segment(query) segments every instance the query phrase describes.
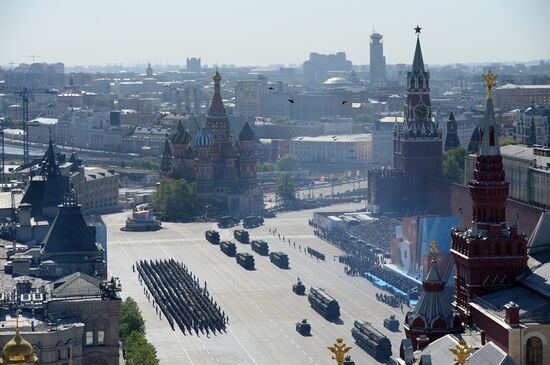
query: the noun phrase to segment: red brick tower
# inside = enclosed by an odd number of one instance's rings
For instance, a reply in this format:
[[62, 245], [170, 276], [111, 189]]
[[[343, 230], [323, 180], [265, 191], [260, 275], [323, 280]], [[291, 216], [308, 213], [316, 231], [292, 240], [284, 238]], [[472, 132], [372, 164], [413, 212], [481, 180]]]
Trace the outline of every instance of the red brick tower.
[[517, 231], [517, 226], [507, 227], [505, 219], [505, 208], [509, 190], [509, 184], [506, 180], [500, 151], [492, 97], [492, 88], [496, 80], [496, 76], [490, 72], [484, 77], [488, 90], [485, 114], [480, 130], [481, 140], [473, 179], [468, 183], [473, 203], [472, 228], [464, 231], [456, 230], [452, 231], [452, 246], [451, 251], [456, 266], [455, 279], [455, 305], [461, 315], [467, 317], [469, 313], [469, 302], [474, 298], [514, 284], [516, 277], [524, 271], [527, 261], [526, 238]]
[[[406, 337], [411, 340], [415, 350], [420, 349], [432, 342], [450, 333], [459, 333], [463, 330], [459, 315], [453, 312], [452, 306], [444, 291], [445, 282], [438, 271], [436, 258], [437, 248], [434, 240], [430, 246], [432, 254], [431, 266], [423, 282], [423, 291], [417, 305], [412, 311], [408, 312], [405, 318], [404, 326]], [[426, 339], [422, 341], [417, 341], [421, 335], [426, 335]]]
[[417, 26], [415, 30], [417, 35], [416, 47], [411, 70], [407, 74], [407, 96], [404, 113], [405, 122], [402, 128], [394, 134], [394, 161], [396, 169], [404, 172], [412, 179], [428, 176], [440, 176], [442, 169], [442, 140], [440, 132], [432, 118], [431, 104], [430, 100], [429, 73], [425, 70], [419, 38], [421, 28]]

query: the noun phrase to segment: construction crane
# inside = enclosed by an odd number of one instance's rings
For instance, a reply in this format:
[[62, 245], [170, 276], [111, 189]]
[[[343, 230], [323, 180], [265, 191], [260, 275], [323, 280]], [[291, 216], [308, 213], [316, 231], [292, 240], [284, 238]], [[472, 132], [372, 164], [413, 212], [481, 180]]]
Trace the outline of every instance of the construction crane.
[[[33, 88], [21, 87], [23, 88], [0, 88], [0, 92], [8, 92], [13, 93], [21, 97], [22, 103], [22, 118], [24, 126], [24, 149], [23, 153], [24, 157], [24, 164], [29, 164], [29, 131], [28, 127], [29, 117], [28, 105], [29, 101], [29, 96], [32, 94], [56, 94], [59, 92], [55, 89]], [[3, 133], [4, 127], [2, 122], [2, 136], [1, 140], [2, 160], [4, 159], [4, 142]], [[2, 163], [2, 170], [4, 166]]]

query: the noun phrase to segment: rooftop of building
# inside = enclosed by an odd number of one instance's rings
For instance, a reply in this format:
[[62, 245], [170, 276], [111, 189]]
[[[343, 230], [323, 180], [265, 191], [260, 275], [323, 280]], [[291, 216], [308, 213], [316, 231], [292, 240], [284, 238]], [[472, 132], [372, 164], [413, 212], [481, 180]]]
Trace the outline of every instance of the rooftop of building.
[[[506, 365], [515, 365], [516, 363], [502, 350], [491, 341], [482, 346], [480, 332], [468, 330], [460, 336], [466, 343], [469, 347], [476, 350], [469, 358], [466, 365], [483, 365], [487, 364]], [[459, 339], [453, 335], [447, 335], [438, 339], [419, 351], [415, 351], [415, 359], [419, 360], [422, 359], [422, 363], [438, 365], [456, 365], [455, 355], [449, 350], [454, 348], [459, 344]]]
[[379, 121], [381, 123], [403, 123], [404, 121], [404, 117], [402, 116], [385, 116], [387, 117], [380, 118]]
[[29, 121], [29, 124], [33, 124], [50, 125], [55, 125], [58, 123], [59, 119], [57, 118], [51, 118], [43, 117], [39, 117]]
[[99, 167], [84, 167], [84, 169], [87, 182], [88, 181], [103, 179], [103, 178], [115, 176], [117, 174], [112, 170], [107, 170], [103, 168]]
[[330, 135], [318, 136], [314, 137], [308, 136], [295, 137], [290, 140], [292, 141], [315, 142], [366, 142], [372, 140], [372, 134], [349, 134], [347, 135]]
[[550, 149], [541, 147], [531, 147], [524, 145], [507, 145], [500, 147], [501, 155], [506, 156], [532, 161], [536, 160], [536, 166], [541, 167], [546, 169], [550, 164]]
[[496, 90], [509, 89], [550, 89], [550, 85], [520, 85], [509, 83], [496, 88], [498, 89]]

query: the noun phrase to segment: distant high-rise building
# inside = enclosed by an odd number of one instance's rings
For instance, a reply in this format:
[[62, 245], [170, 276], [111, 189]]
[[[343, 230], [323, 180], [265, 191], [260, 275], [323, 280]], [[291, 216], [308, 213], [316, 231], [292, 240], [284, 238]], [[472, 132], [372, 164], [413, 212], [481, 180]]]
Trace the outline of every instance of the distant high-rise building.
[[186, 70], [189, 72], [201, 73], [201, 58], [187, 58], [186, 61]]
[[385, 58], [383, 54], [383, 44], [382, 40], [383, 36], [381, 34], [373, 32], [373, 33], [370, 37], [370, 73], [371, 83], [376, 84], [384, 83], [386, 79], [386, 62]]
[[345, 52], [339, 52], [335, 54], [320, 54], [312, 52], [308, 61], [303, 62], [303, 71], [306, 78], [312, 80], [320, 82], [326, 80], [329, 71], [349, 72], [353, 69], [351, 61], [347, 60]]
[[149, 78], [153, 77], [153, 70], [149, 61], [148, 66], [146, 70], [146, 77]]

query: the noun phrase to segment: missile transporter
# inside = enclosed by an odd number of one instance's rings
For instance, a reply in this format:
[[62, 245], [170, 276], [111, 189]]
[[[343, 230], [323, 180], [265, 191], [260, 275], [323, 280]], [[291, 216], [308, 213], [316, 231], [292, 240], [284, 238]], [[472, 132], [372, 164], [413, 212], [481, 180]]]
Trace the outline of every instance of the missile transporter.
[[311, 332], [311, 325], [306, 321], [308, 320], [304, 319], [300, 322], [297, 322], [296, 325], [296, 331], [302, 335], [303, 336], [310, 336]]
[[263, 256], [267, 256], [269, 253], [269, 247], [267, 242], [263, 240], [255, 240], [251, 241], [251, 246], [252, 250]]
[[340, 316], [340, 310], [338, 302], [324, 291], [324, 289], [316, 287], [310, 287], [310, 292], [308, 296], [308, 300], [312, 308], [320, 314], [326, 319], [330, 321], [337, 320]]
[[220, 250], [225, 254], [230, 257], [235, 257], [236, 255], [236, 247], [235, 243], [228, 241], [222, 241], [220, 245]]
[[388, 359], [392, 354], [391, 347], [391, 343], [389, 339], [370, 324], [370, 323], [360, 320], [355, 320], [353, 329], [352, 330], [352, 335], [357, 345], [378, 361], [382, 362]]
[[305, 295], [305, 286], [299, 278], [298, 279], [297, 283], [293, 284], [292, 286], [292, 290], [295, 294], [300, 295]]
[[249, 235], [248, 231], [244, 230], [234, 230], [234, 238], [241, 243], [246, 244], [250, 243], [249, 239]]
[[281, 252], [272, 252], [269, 254], [270, 260], [271, 262], [277, 266], [282, 269], [288, 269], [289, 267], [289, 262], [288, 257], [285, 253]]
[[236, 259], [237, 263], [243, 267], [248, 270], [254, 270], [255, 267], [254, 258], [251, 254], [247, 253], [239, 253], [236, 255]]
[[219, 232], [218, 232], [214, 230], [209, 230], [205, 232], [205, 237], [207, 241], [213, 244], [219, 244], [220, 242], [220, 237]]

